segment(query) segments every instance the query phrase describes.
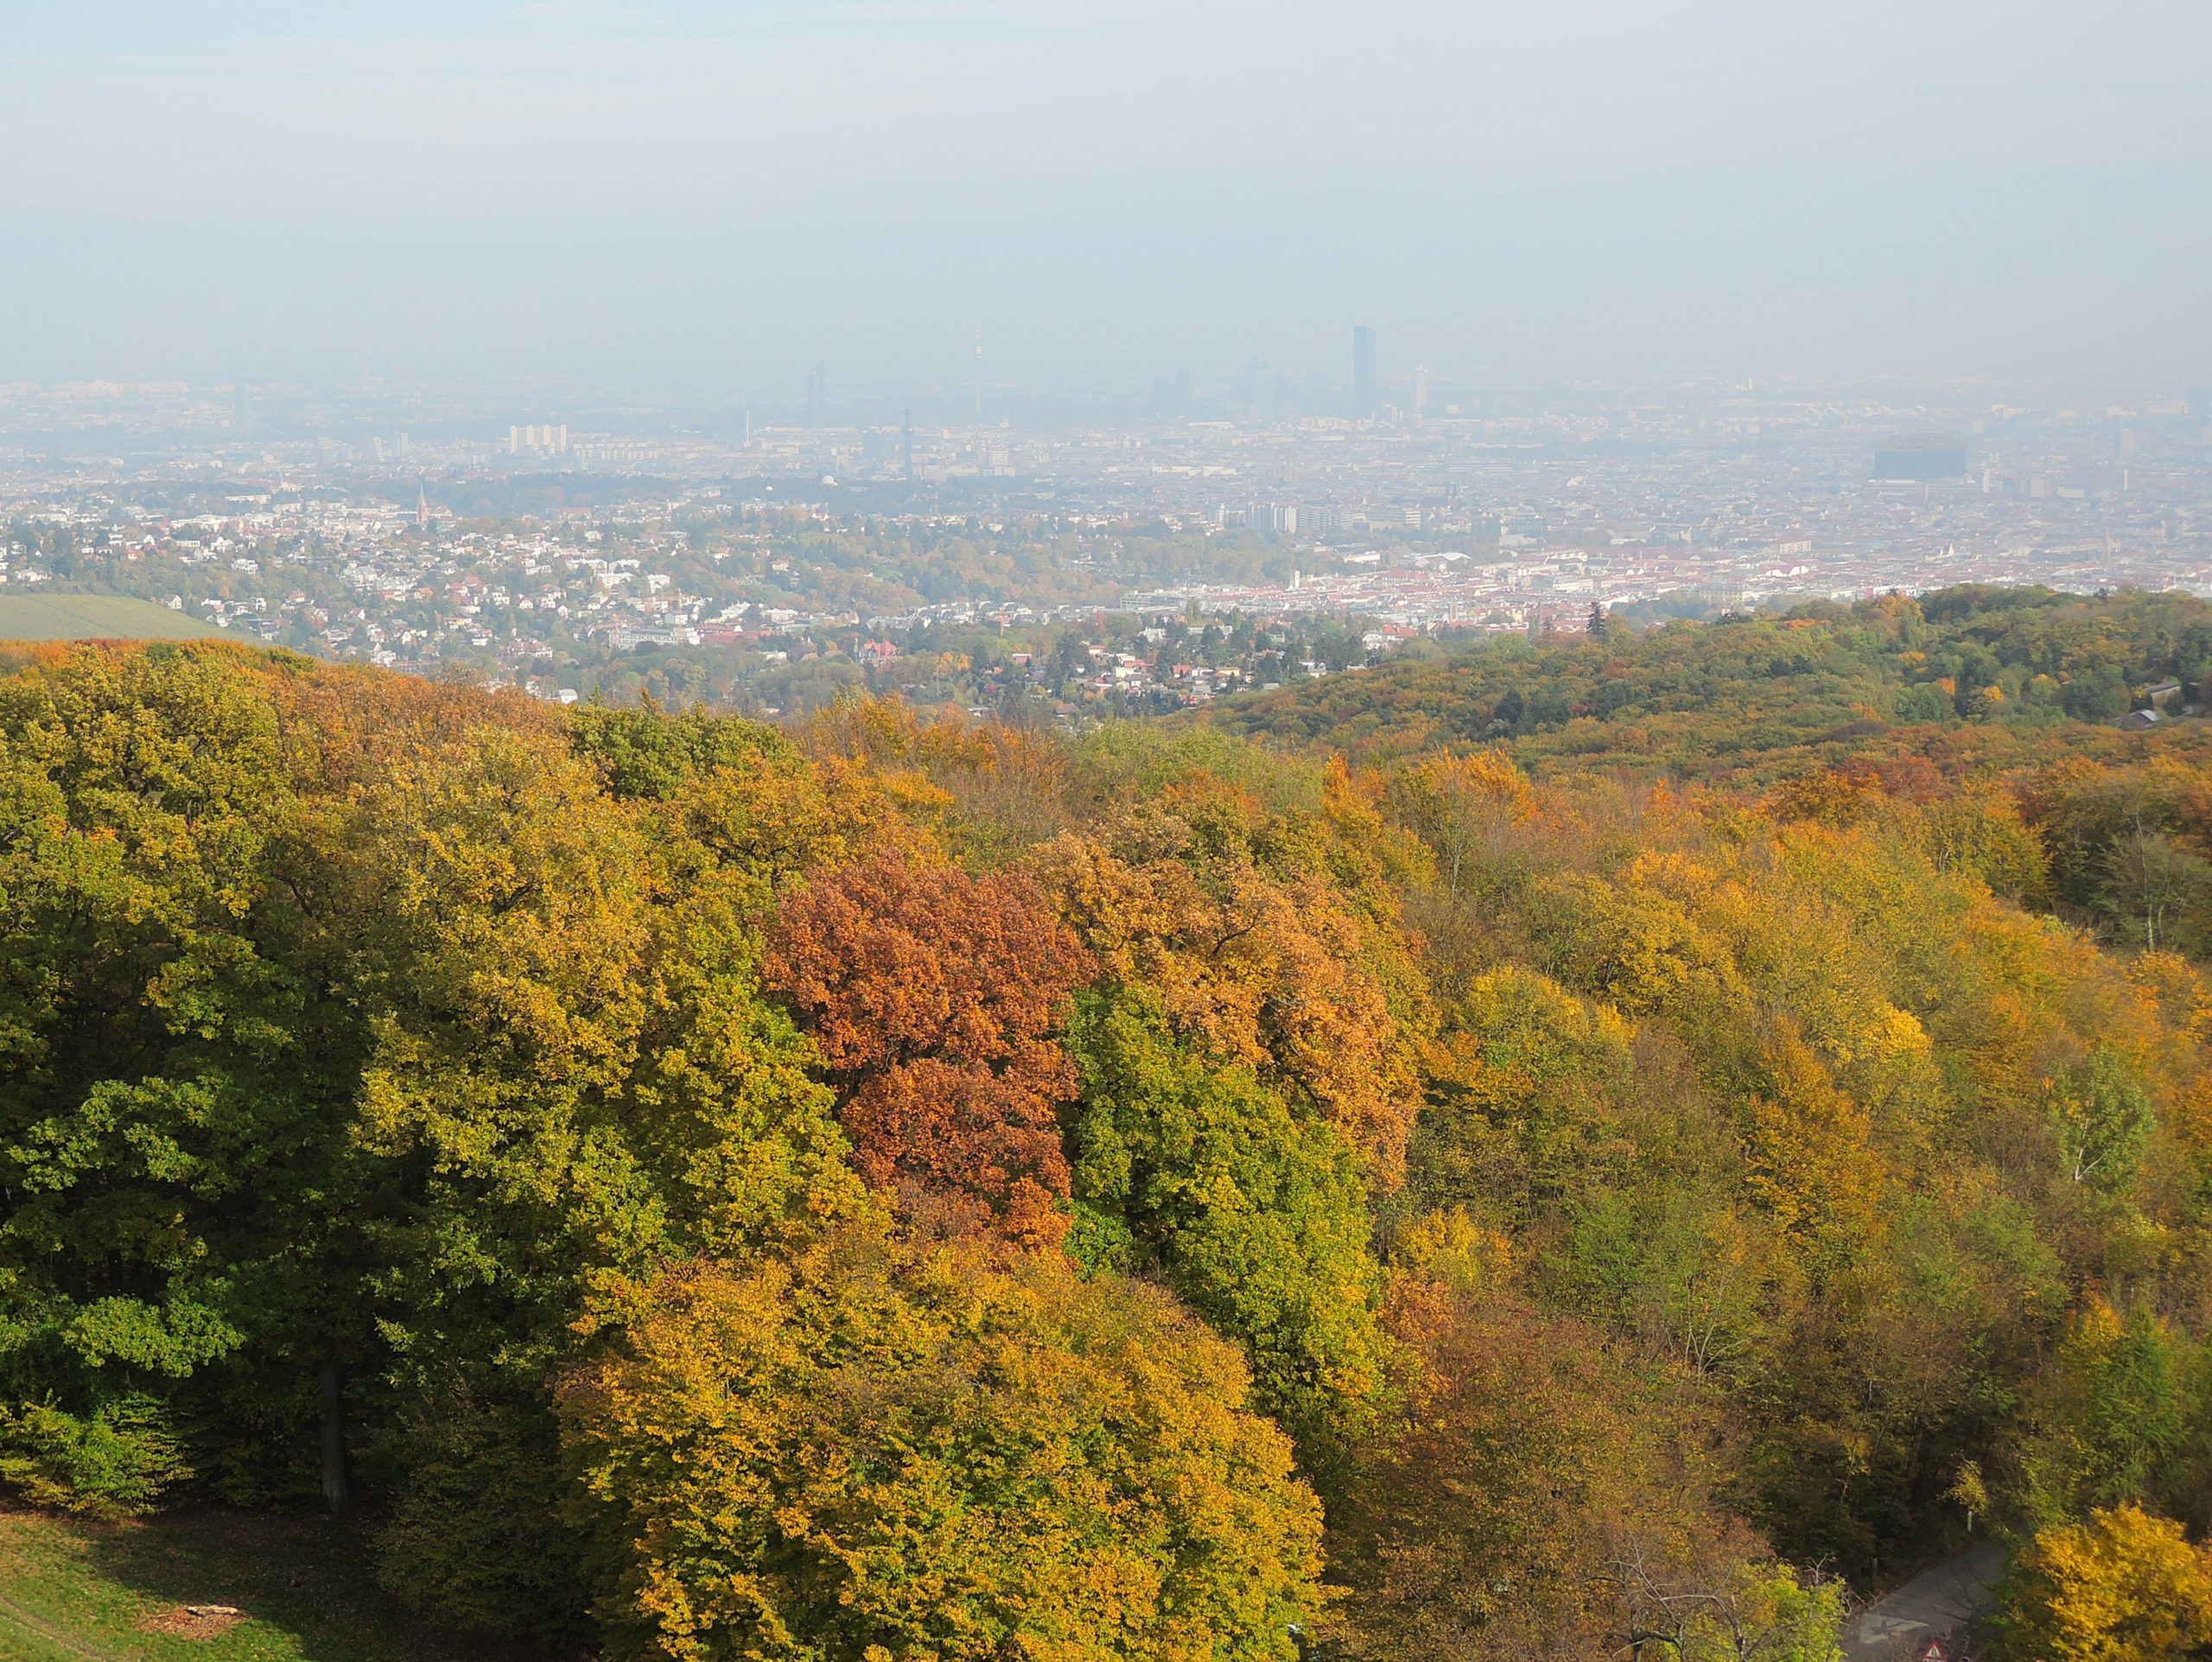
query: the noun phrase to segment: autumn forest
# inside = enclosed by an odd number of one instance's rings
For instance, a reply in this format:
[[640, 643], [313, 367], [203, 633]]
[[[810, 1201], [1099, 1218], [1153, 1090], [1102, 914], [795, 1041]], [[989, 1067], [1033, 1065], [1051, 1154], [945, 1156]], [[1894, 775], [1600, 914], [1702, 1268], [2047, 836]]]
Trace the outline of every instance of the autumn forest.
[[2212, 606], [2182, 597], [1964, 590], [1426, 654], [1177, 718], [1069, 732], [861, 700], [778, 728], [694, 708], [574, 707], [208, 643], [0, 647], [0, 1481], [25, 1504], [120, 1518], [176, 1506], [353, 1509], [371, 1523], [384, 1586], [430, 1619], [549, 1656], [765, 1662], [1439, 1662], [1463, 1658], [1830, 1662], [1857, 1602], [1985, 1538], [2011, 1552], [1988, 1644], [2011, 1659], [2189, 1657], [2212, 1645], [2212, 723], [2180, 714], [2212, 665]]

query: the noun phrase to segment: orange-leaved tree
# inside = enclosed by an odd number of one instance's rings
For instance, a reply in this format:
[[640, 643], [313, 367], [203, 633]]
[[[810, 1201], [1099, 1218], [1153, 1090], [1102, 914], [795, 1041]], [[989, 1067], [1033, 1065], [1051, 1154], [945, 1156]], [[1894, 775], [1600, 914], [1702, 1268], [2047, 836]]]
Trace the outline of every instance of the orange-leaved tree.
[[973, 877], [954, 867], [923, 866], [894, 849], [823, 872], [783, 907], [766, 975], [811, 1030], [842, 1102], [841, 1116], [862, 1174], [873, 1185], [953, 1202], [1021, 1241], [1047, 1245], [1065, 1233], [1069, 1176], [1055, 1109], [1074, 1094], [1074, 1071], [1055, 1037], [1066, 995], [1091, 978], [1092, 962], [1029, 879], [1010, 872]]

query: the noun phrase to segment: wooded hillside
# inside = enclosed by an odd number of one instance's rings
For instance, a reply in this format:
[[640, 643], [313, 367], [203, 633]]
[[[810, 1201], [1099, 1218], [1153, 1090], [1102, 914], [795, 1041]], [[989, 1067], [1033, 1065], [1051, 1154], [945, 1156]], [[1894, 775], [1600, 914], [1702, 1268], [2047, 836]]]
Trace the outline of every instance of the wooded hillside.
[[[1421, 643], [1412, 656], [1375, 669], [1213, 705], [1211, 723], [1246, 736], [1323, 743], [1370, 761], [1448, 745], [1502, 747], [1525, 770], [1541, 775], [1593, 767], [1624, 769], [1647, 777], [1714, 777], [1766, 783], [1842, 757], [1928, 757], [1948, 771], [2018, 764], [2053, 741], [2101, 757], [2130, 753], [2119, 735], [2097, 726], [2152, 702], [2151, 690], [2173, 682], [2192, 688], [2212, 666], [2212, 605], [2183, 593], [2085, 597], [2037, 588], [1960, 587], [1916, 599], [1891, 594], [1850, 606], [1815, 600], [1788, 612], [1669, 623], [1639, 633], [1602, 624], [1592, 636], [1506, 637], [1452, 649]], [[2171, 714], [2179, 710], [2179, 695], [2158, 701]]]
[[[1333, 709], [1353, 754], [1269, 749], [1217, 731], [1115, 726], [1077, 740], [856, 703], [788, 732], [700, 713], [574, 708], [206, 644], [18, 649], [0, 683], [0, 1477], [39, 1503], [121, 1513], [202, 1497], [254, 1507], [310, 1505], [337, 1478], [378, 1524], [386, 1584], [439, 1619], [612, 1657], [928, 1658], [1642, 1656], [1830, 1658], [1845, 1600], [1996, 1526], [2026, 1546], [2012, 1643], [2040, 1656], [2088, 1563], [2152, 1564], [2171, 1596], [2211, 1516], [2212, 1221], [2212, 784], [2190, 727], [2138, 739], [2066, 715], [2094, 645], [2127, 689], [2196, 648], [2196, 612], [2164, 601], [1911, 608], [1729, 625], [1346, 676], [1232, 719], [1285, 727]], [[2056, 666], [1961, 718], [1975, 629], [2002, 692], [2012, 641], [2064, 637]], [[1546, 688], [1642, 688], [1605, 714], [1532, 715]], [[1896, 702], [1950, 654], [1948, 714], [1908, 726]], [[1662, 677], [1706, 678], [1711, 707], [1663, 709]]]

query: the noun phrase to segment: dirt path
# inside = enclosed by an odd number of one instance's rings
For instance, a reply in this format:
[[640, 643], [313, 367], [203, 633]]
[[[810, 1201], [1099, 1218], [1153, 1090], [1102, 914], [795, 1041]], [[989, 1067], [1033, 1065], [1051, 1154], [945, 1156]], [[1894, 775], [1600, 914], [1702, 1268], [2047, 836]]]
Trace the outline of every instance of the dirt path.
[[141, 1662], [139, 1658], [87, 1646], [22, 1607], [3, 1595], [0, 1595], [0, 1631], [13, 1629], [27, 1633], [67, 1655], [82, 1659], [82, 1662]]

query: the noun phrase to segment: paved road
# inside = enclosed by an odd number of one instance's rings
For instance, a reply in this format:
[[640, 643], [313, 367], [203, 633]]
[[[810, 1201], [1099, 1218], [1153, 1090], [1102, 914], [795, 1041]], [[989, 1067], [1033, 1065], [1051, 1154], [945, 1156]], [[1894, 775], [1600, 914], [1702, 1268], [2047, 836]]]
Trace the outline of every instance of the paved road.
[[1990, 1607], [2006, 1559], [2001, 1546], [1986, 1542], [1906, 1583], [1867, 1607], [1847, 1624], [1844, 1637], [1846, 1655], [1853, 1662], [1884, 1662], [1891, 1658], [1917, 1658], [1929, 1641], [1942, 1638]]

